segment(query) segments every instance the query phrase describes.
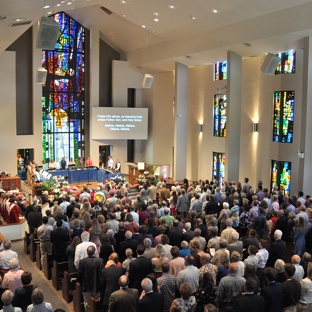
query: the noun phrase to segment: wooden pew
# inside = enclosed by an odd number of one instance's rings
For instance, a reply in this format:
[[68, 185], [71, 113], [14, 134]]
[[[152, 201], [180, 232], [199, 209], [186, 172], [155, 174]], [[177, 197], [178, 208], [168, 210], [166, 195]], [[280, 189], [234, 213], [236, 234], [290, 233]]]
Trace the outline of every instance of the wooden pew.
[[23, 249], [26, 254], [29, 254], [29, 250], [30, 238], [30, 234], [26, 231], [25, 230], [25, 235], [23, 239], [24, 243], [24, 247]]
[[39, 249], [39, 243], [40, 243], [38, 238], [36, 238], [33, 236], [31, 236], [30, 239], [30, 245], [29, 249], [30, 257], [31, 261], [36, 261], [36, 254], [37, 246]]
[[81, 288], [79, 283], [77, 282], [75, 285], [75, 290], [73, 292], [73, 304], [74, 312], [82, 312], [84, 311], [83, 298]]
[[49, 281], [51, 278], [52, 272], [51, 274], [53, 263], [53, 259], [52, 254], [45, 253], [45, 257], [43, 263], [43, 267], [44, 275]]
[[36, 253], [36, 265], [40, 271], [41, 269], [42, 271], [41, 260], [41, 254], [40, 241], [38, 245], [37, 244]]
[[77, 278], [77, 272], [71, 273], [66, 272], [68, 271], [64, 271], [64, 276], [62, 279], [62, 295], [64, 299], [67, 303], [71, 302], [73, 299], [73, 291], [75, 288], [76, 280], [72, 281], [72, 279]]
[[103, 300], [104, 299], [100, 299], [102, 298], [96, 300], [92, 297], [91, 296], [91, 301], [90, 305], [87, 305], [86, 310], [86, 312], [100, 312], [104, 311]]
[[55, 260], [53, 260], [52, 275], [52, 283], [53, 287], [57, 290], [59, 289], [59, 282], [64, 276], [64, 271], [67, 271], [68, 269], [68, 261], [62, 262], [58, 262]]

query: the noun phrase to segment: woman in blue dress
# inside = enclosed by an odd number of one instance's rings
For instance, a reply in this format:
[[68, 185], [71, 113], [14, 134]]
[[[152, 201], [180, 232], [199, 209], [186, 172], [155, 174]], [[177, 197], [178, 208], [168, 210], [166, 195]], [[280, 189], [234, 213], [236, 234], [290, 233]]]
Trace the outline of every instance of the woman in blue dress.
[[294, 227], [294, 239], [295, 243], [294, 246], [293, 253], [298, 255], [301, 256], [305, 251], [305, 238], [306, 230], [304, 220], [302, 217], [299, 217], [298, 224], [298, 226]]

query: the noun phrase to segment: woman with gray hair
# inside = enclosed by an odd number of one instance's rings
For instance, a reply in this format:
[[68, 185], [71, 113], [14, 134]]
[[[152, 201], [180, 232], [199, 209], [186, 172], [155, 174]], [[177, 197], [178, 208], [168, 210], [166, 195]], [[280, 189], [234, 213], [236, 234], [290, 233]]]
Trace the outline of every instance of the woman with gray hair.
[[2, 295], [1, 298], [2, 303], [3, 301], [3, 308], [0, 312], [6, 311], [9, 312], [22, 312], [21, 308], [17, 307], [13, 307], [12, 305], [13, 297], [14, 297], [13, 292], [9, 290], [5, 290]]
[[274, 267], [277, 272], [277, 276], [275, 280], [275, 282], [279, 282], [282, 283], [286, 281], [286, 277], [284, 273], [284, 269], [285, 263], [283, 260], [279, 259], [275, 261]]
[[123, 261], [122, 266], [122, 267], [126, 269], [126, 271], [125, 275], [129, 276], [129, 270], [130, 262], [131, 262], [136, 259], [134, 258], [133, 257], [133, 252], [131, 248], [127, 248], [125, 251], [125, 254], [127, 258]]
[[16, 258], [12, 258], [9, 262], [10, 269], [4, 276], [2, 284], [2, 288], [7, 288], [13, 292], [18, 288], [23, 286], [21, 280], [21, 276], [24, 271], [19, 269], [19, 262]]
[[27, 312], [39, 312], [43, 311], [48, 312], [52, 312], [54, 311], [52, 306], [51, 303], [45, 302], [44, 301], [44, 295], [42, 289], [38, 288], [35, 288], [32, 293], [31, 297], [32, 301], [32, 304], [27, 307]]
[[231, 210], [229, 208], [229, 203], [225, 202], [223, 202], [223, 208], [220, 213], [218, 220], [219, 223], [220, 221], [220, 234], [226, 227], [226, 221], [231, 215]]

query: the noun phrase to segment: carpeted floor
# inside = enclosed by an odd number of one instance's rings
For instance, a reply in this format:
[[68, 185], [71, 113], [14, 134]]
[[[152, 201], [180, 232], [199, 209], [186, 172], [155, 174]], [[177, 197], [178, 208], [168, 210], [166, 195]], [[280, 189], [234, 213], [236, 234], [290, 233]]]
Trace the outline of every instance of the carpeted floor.
[[26, 271], [31, 271], [33, 279], [32, 280], [32, 284], [38, 285], [43, 291], [44, 295], [44, 301], [49, 302], [52, 304], [54, 310], [58, 308], [62, 309], [67, 312], [73, 312], [73, 307], [72, 303], [68, 303], [63, 300], [61, 290], [56, 291], [52, 285], [51, 280], [47, 280], [41, 271], [36, 267], [36, 262], [32, 262], [29, 257], [29, 255], [26, 255], [23, 250], [23, 240], [22, 240], [12, 242], [12, 250], [16, 251], [18, 254], [19, 261], [25, 272]]

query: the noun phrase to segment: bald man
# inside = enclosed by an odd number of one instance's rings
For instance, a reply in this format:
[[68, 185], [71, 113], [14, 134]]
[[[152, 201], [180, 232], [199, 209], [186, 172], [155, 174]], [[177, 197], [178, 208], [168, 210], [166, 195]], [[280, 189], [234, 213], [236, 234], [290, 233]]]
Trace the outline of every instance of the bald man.
[[242, 277], [238, 275], [238, 265], [235, 263], [231, 263], [230, 266], [229, 271], [229, 275], [222, 278], [218, 287], [216, 294], [216, 299], [219, 305], [221, 310], [224, 309], [230, 308], [234, 306], [234, 302], [237, 296], [241, 294], [243, 292], [245, 283], [245, 278]]
[[293, 264], [296, 270], [294, 276], [292, 277], [300, 282], [301, 282], [304, 276], [304, 270], [302, 266], [300, 264], [301, 259], [299, 255], [296, 254], [292, 256], [291, 260], [291, 264]]
[[126, 311], [132, 312], [136, 312], [136, 306], [139, 298], [139, 294], [137, 289], [131, 288], [128, 287], [128, 278], [126, 275], [122, 275], [119, 279], [119, 281], [120, 289], [114, 292], [110, 295], [109, 302], [109, 311], [111, 312]]

